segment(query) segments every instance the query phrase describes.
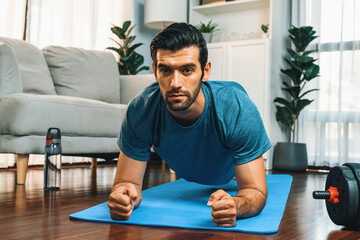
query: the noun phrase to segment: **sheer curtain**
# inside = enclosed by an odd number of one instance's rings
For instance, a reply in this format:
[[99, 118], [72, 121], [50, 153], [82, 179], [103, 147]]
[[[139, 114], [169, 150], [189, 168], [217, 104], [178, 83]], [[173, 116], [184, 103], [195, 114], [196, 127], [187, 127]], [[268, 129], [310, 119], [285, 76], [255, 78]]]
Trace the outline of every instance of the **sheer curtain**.
[[315, 100], [307, 109], [302, 116], [301, 121], [300, 141], [307, 143], [309, 161], [309, 165], [320, 166], [331, 166], [340, 165], [347, 162], [360, 162], [360, 64], [360, 0], [307, 0], [302, 13], [304, 17], [305, 24], [313, 26], [316, 31], [319, 38], [314, 41], [316, 43], [311, 47], [319, 49], [317, 56], [320, 67], [320, 77], [314, 80], [309, 87], [321, 89], [310, 97]]
[[113, 42], [109, 38], [113, 36], [111, 30], [112, 24], [118, 25], [122, 24], [125, 20], [133, 20], [133, 0], [30, 0], [29, 10], [27, 40], [41, 48], [50, 45], [54, 45], [78, 47], [88, 49], [103, 50], [107, 47], [112, 46]]
[[24, 31], [25, 13], [26, 0], [0, 0], [0, 36], [4, 36], [14, 38], [22, 39]]
[[[134, 6], [133, 0], [28, 0], [28, 8], [27, 23], [26, 40], [40, 48], [50, 45], [58, 45], [66, 47], [78, 47], [95, 50], [103, 50], [107, 47], [115, 45], [110, 39], [113, 35], [110, 29], [113, 24], [120, 25], [127, 20], [132, 20], [133, 24]], [[25, 14], [26, 0], [0, 0], [0, 36], [22, 39], [24, 31]], [[0, 154], [0, 168], [14, 166], [15, 160], [14, 154]], [[44, 163], [44, 155], [30, 155], [29, 161], [29, 165]], [[91, 158], [69, 157], [63, 157], [63, 162], [88, 162]]]

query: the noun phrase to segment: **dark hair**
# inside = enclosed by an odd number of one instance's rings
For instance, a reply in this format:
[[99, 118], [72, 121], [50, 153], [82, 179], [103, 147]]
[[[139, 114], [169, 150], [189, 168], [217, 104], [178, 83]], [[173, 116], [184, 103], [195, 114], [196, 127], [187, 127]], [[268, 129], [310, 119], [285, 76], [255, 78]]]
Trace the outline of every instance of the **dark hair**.
[[177, 51], [187, 47], [196, 46], [199, 48], [199, 60], [201, 67], [202, 72], [204, 72], [204, 68], [206, 64], [208, 57], [208, 51], [206, 42], [201, 33], [197, 28], [192, 25], [185, 23], [173, 23], [164, 29], [153, 38], [150, 45], [151, 55], [152, 59], [156, 67], [157, 63], [156, 55], [158, 49], [162, 49], [166, 50]]

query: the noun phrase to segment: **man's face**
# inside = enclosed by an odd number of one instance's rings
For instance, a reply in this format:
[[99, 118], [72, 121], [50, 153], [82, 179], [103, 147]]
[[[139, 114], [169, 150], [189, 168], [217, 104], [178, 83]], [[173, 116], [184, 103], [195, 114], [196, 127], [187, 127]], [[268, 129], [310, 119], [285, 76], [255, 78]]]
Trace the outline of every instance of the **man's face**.
[[159, 49], [156, 54], [157, 60], [156, 70], [153, 62], [153, 70], [156, 71], [156, 79], [158, 83], [163, 97], [169, 109], [173, 111], [180, 111], [187, 110], [196, 100], [199, 94], [201, 87], [201, 81], [205, 82], [209, 76], [205, 73], [203, 79], [201, 79], [202, 74], [201, 67], [199, 60], [199, 47], [192, 46], [174, 52], [169, 50]]

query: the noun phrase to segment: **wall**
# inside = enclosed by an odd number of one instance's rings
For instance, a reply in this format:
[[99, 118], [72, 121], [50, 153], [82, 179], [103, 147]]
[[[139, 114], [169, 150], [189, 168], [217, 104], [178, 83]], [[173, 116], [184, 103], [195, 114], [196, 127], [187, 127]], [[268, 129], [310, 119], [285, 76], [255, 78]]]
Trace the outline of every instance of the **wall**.
[[290, 47], [290, 42], [288, 39], [288, 31], [286, 31], [290, 28], [291, 10], [291, 1], [275, 0], [271, 0], [271, 20], [270, 24], [272, 36], [271, 40], [270, 53], [271, 58], [270, 60], [271, 64], [270, 71], [270, 100], [271, 104], [270, 111], [270, 126], [271, 132], [269, 137], [271, 142], [273, 146], [270, 151], [270, 160], [272, 160], [273, 152], [277, 142], [281, 142], [288, 141], [289, 137], [285, 129], [281, 129], [280, 124], [276, 121], [275, 114], [275, 104], [273, 104], [273, 100], [277, 97], [283, 96], [283, 92], [281, 89], [282, 80], [284, 76], [281, 74], [280, 69], [285, 69], [287, 66], [283, 59], [287, 54], [287, 48]]
[[151, 69], [148, 71], [143, 71], [139, 73], [141, 74], [152, 73], [152, 69], [151, 65], [152, 61], [150, 53], [150, 43], [152, 39], [160, 30], [155, 30], [148, 28], [144, 26], [144, 0], [134, 0], [134, 22], [136, 26], [133, 31], [135, 32], [133, 32], [136, 36], [135, 43], [143, 43], [143, 45], [139, 47], [138, 47], [136, 51], [140, 54], [144, 56], [144, 65], [149, 67]]

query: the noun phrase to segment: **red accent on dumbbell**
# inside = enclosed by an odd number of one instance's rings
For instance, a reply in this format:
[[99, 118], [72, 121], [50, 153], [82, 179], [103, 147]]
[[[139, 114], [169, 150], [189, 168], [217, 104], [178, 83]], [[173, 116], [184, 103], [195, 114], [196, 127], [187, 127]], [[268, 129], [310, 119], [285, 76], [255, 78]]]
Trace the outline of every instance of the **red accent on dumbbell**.
[[313, 198], [316, 199], [326, 199], [332, 203], [337, 204], [339, 203], [339, 193], [337, 187], [328, 187], [330, 188], [326, 191], [314, 191], [313, 194]]
[[338, 204], [339, 202], [339, 193], [337, 188], [335, 187], [329, 187], [329, 189], [327, 190], [330, 194], [330, 198], [327, 200], [335, 204]]

